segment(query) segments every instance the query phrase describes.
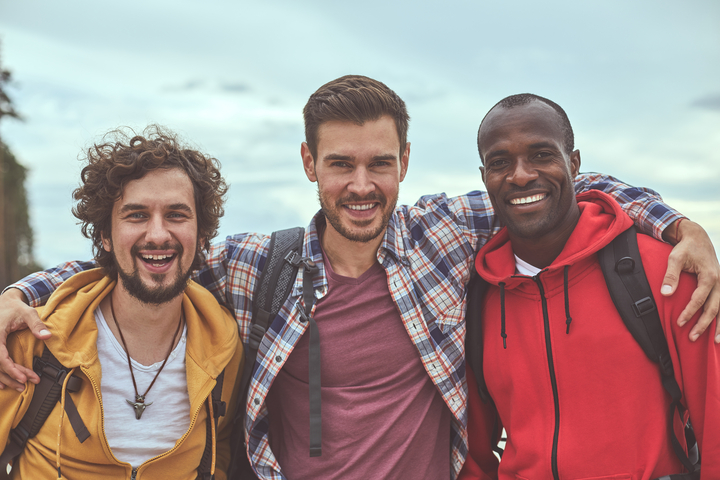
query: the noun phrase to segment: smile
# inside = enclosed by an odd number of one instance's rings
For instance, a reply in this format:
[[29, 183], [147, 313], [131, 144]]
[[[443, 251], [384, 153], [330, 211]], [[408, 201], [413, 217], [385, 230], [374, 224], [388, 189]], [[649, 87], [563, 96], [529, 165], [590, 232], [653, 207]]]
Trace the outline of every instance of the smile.
[[510, 203], [513, 205], [521, 205], [533, 203], [537, 202], [546, 198], [547, 194], [539, 194], [526, 197], [510, 199]]
[[148, 263], [155, 267], [161, 267], [165, 265], [171, 261], [175, 256], [175, 254], [167, 254], [155, 255], [141, 254], [140, 257], [145, 263]]
[[359, 211], [363, 211], [371, 209], [377, 205], [374, 203], [369, 203], [371, 204], [353, 205], [345, 205], [347, 208], [352, 210]]

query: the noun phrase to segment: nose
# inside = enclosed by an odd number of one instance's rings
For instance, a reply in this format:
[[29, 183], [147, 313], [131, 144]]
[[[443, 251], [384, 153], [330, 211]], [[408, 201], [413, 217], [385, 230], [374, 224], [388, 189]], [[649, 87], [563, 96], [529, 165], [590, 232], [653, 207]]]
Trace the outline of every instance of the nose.
[[166, 225], [165, 220], [161, 215], [153, 215], [147, 223], [147, 229], [145, 239], [147, 243], [152, 243], [159, 246], [171, 240], [172, 236]]
[[365, 167], [362, 166], [354, 169], [351, 180], [347, 187], [348, 191], [356, 194], [361, 197], [363, 197], [369, 194], [375, 190], [375, 185], [370, 173]]
[[521, 187], [525, 186], [538, 178], [538, 173], [534, 167], [525, 159], [520, 158], [516, 161], [512, 173], [506, 177], [507, 182]]

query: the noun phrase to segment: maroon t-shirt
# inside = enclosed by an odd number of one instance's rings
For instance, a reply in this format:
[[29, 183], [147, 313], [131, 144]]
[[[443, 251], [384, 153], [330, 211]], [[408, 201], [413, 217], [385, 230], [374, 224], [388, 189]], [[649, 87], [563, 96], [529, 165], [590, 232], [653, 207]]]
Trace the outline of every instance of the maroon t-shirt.
[[329, 284], [328, 294], [317, 303], [315, 318], [320, 332], [322, 419], [322, 457], [309, 457], [308, 331], [303, 335], [275, 380], [268, 394], [270, 429], [270, 444], [286, 477], [291, 480], [304, 479], [350, 479], [366, 480], [370, 478], [396, 479], [405, 478], [436, 480], [450, 478], [450, 412], [422, 365], [418, 351], [410, 339], [390, 294], [384, 269], [377, 263], [357, 279], [336, 275], [325, 258], [325, 266]]

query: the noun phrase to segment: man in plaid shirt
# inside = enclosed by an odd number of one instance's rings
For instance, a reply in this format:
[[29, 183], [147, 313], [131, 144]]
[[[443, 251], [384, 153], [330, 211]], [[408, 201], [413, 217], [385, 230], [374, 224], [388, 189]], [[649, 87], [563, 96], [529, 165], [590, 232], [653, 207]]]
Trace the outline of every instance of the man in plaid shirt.
[[[442, 195], [424, 196], [413, 206], [396, 206], [399, 185], [407, 172], [410, 147], [406, 140], [409, 118], [403, 101], [382, 83], [362, 76], [346, 76], [328, 83], [311, 96], [304, 110], [306, 140], [301, 149], [307, 179], [317, 183], [322, 210], [312, 220], [305, 233], [303, 252], [319, 268], [313, 279], [315, 302], [311, 315], [317, 322], [321, 340], [322, 456], [309, 456], [308, 322], [303, 313], [302, 277], [298, 275], [291, 294], [261, 341], [246, 400], [245, 434], [248, 457], [255, 473], [262, 479], [309, 478], [456, 478], [467, 454], [467, 427], [464, 351], [464, 292], [474, 253], [499, 228], [485, 191], [452, 198]], [[717, 306], [717, 262], [706, 234], [696, 225], [684, 220], [681, 233], [674, 228], [681, 215], [666, 206], [653, 191], [630, 187], [603, 175], [580, 175], [575, 190], [600, 189], [613, 196], [645, 232], [677, 242], [681, 238], [680, 263], [702, 266], [708, 280], [699, 295], [704, 299], [714, 287], [707, 313]], [[235, 312], [243, 342], [248, 340], [255, 287], [267, 256], [269, 235], [240, 234], [212, 247], [205, 265], [193, 277]], [[39, 305], [65, 279], [92, 264], [73, 262], [25, 279], [0, 298], [0, 333], [11, 330], [29, 313], [16, 302], [21, 291], [31, 305]], [[18, 371], [0, 350], [0, 366], [19, 380], [34, 376], [30, 371]], [[39, 337], [43, 326], [31, 318], [25, 321]], [[688, 307], [688, 318], [699, 306]], [[700, 321], [700, 331], [710, 323]], [[0, 380], [12, 383], [6, 374]]]

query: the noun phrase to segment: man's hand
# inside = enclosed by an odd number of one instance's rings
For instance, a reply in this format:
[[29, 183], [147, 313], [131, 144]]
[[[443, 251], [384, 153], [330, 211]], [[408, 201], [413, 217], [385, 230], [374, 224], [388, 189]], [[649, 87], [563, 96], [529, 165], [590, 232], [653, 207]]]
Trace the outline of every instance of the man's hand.
[[[703, 311], [697, 323], [691, 330], [689, 336], [691, 341], [695, 341], [707, 328], [717, 315], [720, 308], [720, 265], [712, 243], [704, 229], [699, 225], [687, 219], [682, 219], [675, 222], [662, 233], [665, 240], [676, 244], [671, 253], [668, 260], [668, 268], [664, 278], [661, 293], [665, 296], [673, 295], [677, 287], [681, 271], [686, 271], [697, 275], [698, 285], [692, 296], [690, 301], [677, 320], [679, 326], [683, 326], [703, 306]], [[720, 322], [716, 323], [715, 342], [720, 344]]]
[[7, 349], [7, 336], [12, 332], [26, 328], [30, 328], [34, 336], [43, 340], [49, 338], [51, 334], [40, 319], [35, 309], [27, 305], [25, 296], [20, 290], [12, 288], [0, 297], [0, 389], [8, 386], [22, 392], [24, 388], [24, 383], [29, 380], [35, 384], [39, 383], [39, 376], [31, 369], [14, 363], [9, 356]]

